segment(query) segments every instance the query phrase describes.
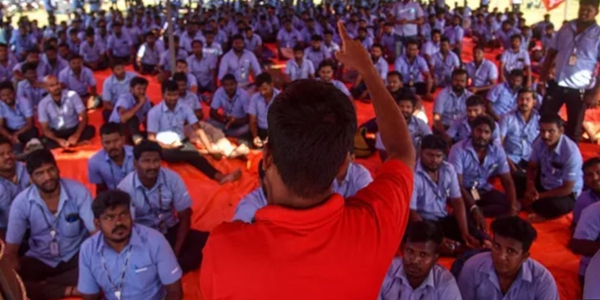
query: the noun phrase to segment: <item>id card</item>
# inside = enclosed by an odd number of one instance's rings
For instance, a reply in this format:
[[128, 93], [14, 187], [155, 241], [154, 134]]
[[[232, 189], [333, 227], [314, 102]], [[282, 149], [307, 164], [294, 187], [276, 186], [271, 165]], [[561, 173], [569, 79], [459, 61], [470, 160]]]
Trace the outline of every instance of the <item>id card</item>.
[[474, 187], [471, 191], [472, 196], [474, 200], [475, 201], [479, 201], [480, 199], [480, 194], [479, 194], [477, 189], [475, 188]]
[[572, 54], [569, 58], [568, 63], [570, 66], [574, 66], [576, 64], [577, 60], [577, 56], [574, 54]]
[[51, 256], [56, 257], [58, 257], [60, 255], [59, 250], [59, 246], [57, 242], [56, 241], [52, 241], [54, 242], [51, 242], [49, 246], [50, 246], [50, 252]]

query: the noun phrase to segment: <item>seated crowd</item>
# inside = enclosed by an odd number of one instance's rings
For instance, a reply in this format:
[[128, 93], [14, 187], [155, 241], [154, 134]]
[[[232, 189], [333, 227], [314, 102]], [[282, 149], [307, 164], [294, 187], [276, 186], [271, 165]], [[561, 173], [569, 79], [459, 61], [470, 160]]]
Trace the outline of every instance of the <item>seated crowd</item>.
[[[192, 229], [192, 198], [180, 175], [160, 163], [187, 163], [220, 185], [239, 180], [243, 171], [221, 172], [206, 159], [244, 159], [249, 152], [264, 149], [265, 156], [258, 167], [259, 186], [238, 203], [232, 222], [254, 224], [274, 216], [272, 194], [284, 193], [273, 188], [273, 172], [279, 172], [284, 183], [298, 178], [290, 168], [273, 171], [268, 166], [292, 162], [280, 156], [291, 143], [281, 142], [281, 132], [294, 136], [293, 126], [308, 128], [323, 120], [295, 117], [293, 109], [309, 114], [290, 102], [304, 92], [326, 103], [332, 94], [347, 99], [344, 113], [356, 114], [356, 101], [373, 104], [377, 117], [351, 130], [372, 133], [372, 144], [384, 163], [377, 177], [356, 161], [354, 144], [341, 149], [347, 159], [327, 182], [328, 190], [350, 200], [369, 193], [375, 195], [395, 187], [384, 181], [393, 168], [413, 174], [405, 209], [408, 223], [403, 241], [395, 244], [397, 256], [389, 262], [376, 287], [378, 299], [483, 299], [560, 299], [553, 275], [529, 254], [538, 233], [531, 223], [545, 222], [573, 213], [573, 236], [568, 248], [582, 256], [579, 274], [585, 298], [600, 298], [600, 157], [583, 160], [578, 144], [583, 140], [597, 141], [600, 134], [582, 120], [586, 108], [596, 106], [600, 89], [593, 71], [600, 56], [600, 28], [594, 20], [598, 12], [598, 0], [581, 0], [578, 20], [566, 22], [557, 33], [549, 18], [530, 26], [519, 11], [448, 6], [402, 0], [365, 6], [344, 6], [341, 1], [319, 5], [304, 0], [292, 5], [282, 2], [235, 6], [230, 4], [180, 9], [173, 20], [173, 36], [168, 35], [166, 14], [162, 6], [131, 6], [127, 11], [77, 10], [69, 20], [58, 23], [51, 9], [45, 29], [23, 16], [14, 29], [8, 16], [0, 36], [0, 107], [0, 239], [5, 243], [4, 256], [23, 281], [29, 299], [57, 299], [74, 296], [90, 299], [182, 299], [181, 276], [202, 266], [201, 285], [205, 299], [219, 299], [223, 295], [240, 295], [226, 281], [240, 278], [214, 270], [229, 264], [216, 245], [225, 245], [223, 231], [216, 234]], [[103, 148], [87, 160], [88, 181], [95, 186], [96, 199], [83, 184], [62, 177], [51, 149], [74, 152], [98, 133]], [[375, 104], [383, 96], [392, 98], [402, 118], [408, 131], [413, 164], [398, 165], [398, 145], [384, 120], [386, 112]], [[339, 53], [367, 55], [373, 72], [367, 72]], [[160, 81], [161, 101], [153, 104], [147, 92], [150, 76]], [[471, 61], [463, 61], [465, 35], [476, 41]], [[99, 91], [93, 72], [110, 68], [111, 73]], [[451, 272], [436, 263], [440, 256], [458, 257]], [[100, 109], [103, 123], [97, 132], [87, 115]], [[560, 35], [580, 43], [567, 54]], [[496, 62], [484, 58], [487, 48], [502, 50]], [[250, 253], [258, 262], [245, 262], [243, 268], [259, 267], [264, 254]], [[295, 215], [281, 212], [277, 222], [299, 222]], [[428, 120], [424, 102], [433, 102], [432, 120]], [[557, 113], [566, 103], [568, 119], [565, 123]], [[281, 60], [286, 66], [280, 74], [272, 65]], [[321, 104], [314, 102], [313, 115], [323, 114]], [[317, 195], [308, 188], [304, 195]]]

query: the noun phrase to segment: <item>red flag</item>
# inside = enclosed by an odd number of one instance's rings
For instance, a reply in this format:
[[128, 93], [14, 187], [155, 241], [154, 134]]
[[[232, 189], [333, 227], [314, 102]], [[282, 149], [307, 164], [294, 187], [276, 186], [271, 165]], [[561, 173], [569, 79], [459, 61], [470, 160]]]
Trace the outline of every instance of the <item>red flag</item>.
[[565, 1], [566, 0], [542, 0], [543, 3], [546, 8], [547, 11], [553, 10], [554, 9]]

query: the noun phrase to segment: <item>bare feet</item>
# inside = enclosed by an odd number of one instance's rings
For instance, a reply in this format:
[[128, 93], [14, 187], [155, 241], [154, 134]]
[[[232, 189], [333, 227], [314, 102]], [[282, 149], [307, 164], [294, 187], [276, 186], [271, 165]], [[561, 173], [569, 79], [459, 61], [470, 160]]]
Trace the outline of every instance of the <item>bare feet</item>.
[[238, 180], [241, 176], [242, 174], [241, 169], [238, 169], [228, 174], [224, 174], [220, 173], [215, 176], [215, 179], [219, 181], [220, 184], [224, 184], [230, 182], [232, 182]]

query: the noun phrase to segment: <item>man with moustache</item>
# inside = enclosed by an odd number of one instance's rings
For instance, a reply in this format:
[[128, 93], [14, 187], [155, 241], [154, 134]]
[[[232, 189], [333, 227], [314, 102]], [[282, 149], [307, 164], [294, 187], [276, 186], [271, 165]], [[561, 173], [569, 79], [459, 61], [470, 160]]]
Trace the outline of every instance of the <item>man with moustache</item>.
[[523, 203], [526, 207], [530, 206], [533, 212], [529, 217], [532, 222], [539, 222], [560, 217], [572, 211], [575, 204], [575, 200], [583, 188], [582, 157], [577, 144], [564, 134], [563, 120], [557, 114], [551, 113], [540, 116], [539, 125], [540, 136], [533, 144], [532, 150], [527, 171], [527, 186]]
[[443, 133], [451, 125], [453, 121], [461, 118], [466, 115], [466, 99], [470, 97], [473, 94], [466, 89], [468, 78], [466, 71], [462, 69], [457, 69], [452, 72], [451, 81], [451, 85], [441, 90], [436, 99], [435, 100], [433, 110], [434, 123], [433, 127], [435, 132]]
[[0, 138], [0, 239], [4, 240], [6, 232], [11, 204], [15, 198], [19, 193], [30, 185], [29, 177], [23, 163], [16, 161], [10, 141], [4, 138]]
[[[33, 152], [27, 156], [26, 166], [32, 185], [21, 192], [14, 200], [10, 209], [6, 239], [6, 259], [23, 279], [28, 296], [31, 300], [44, 299], [59, 299], [79, 295], [76, 289], [78, 270], [78, 252], [83, 241], [96, 230], [91, 209], [92, 199], [88, 190], [81, 184], [73, 180], [61, 179], [55, 159], [49, 150], [41, 149]], [[18, 257], [18, 252], [28, 228], [30, 232], [29, 249], [23, 257]]]
[[157, 142], [145, 140], [134, 147], [133, 151], [135, 171], [130, 173], [118, 184], [117, 188], [129, 194], [135, 214], [135, 222], [159, 231], [166, 237], [174, 252], [184, 273], [198, 269], [202, 260], [202, 250], [209, 234], [191, 229], [191, 199], [188, 191], [181, 177], [170, 169], [161, 167], [162, 148]]
[[218, 78], [220, 81], [227, 74], [232, 74], [235, 76], [236, 80], [240, 86], [245, 87], [249, 84], [249, 78], [251, 71], [254, 77], [258, 76], [262, 71], [259, 63], [254, 53], [245, 49], [244, 39], [242, 35], [235, 35], [232, 39], [232, 49], [227, 52], [221, 59], [219, 67]]
[[462, 300], [456, 281], [450, 272], [438, 264], [439, 252], [443, 239], [443, 235], [436, 225], [428, 221], [418, 221], [411, 224], [406, 232], [402, 257], [395, 257], [384, 279], [378, 299], [383, 300], [421, 299], [434, 300]]
[[110, 189], [115, 189], [125, 176], [134, 170], [133, 146], [125, 145], [124, 135], [120, 125], [121, 124], [110, 122], [102, 125], [100, 132], [101, 142], [103, 149], [94, 154], [88, 161], [88, 178], [89, 182], [96, 185], [96, 193], [97, 195], [103, 191]]
[[[515, 191], [505, 152], [501, 146], [493, 141], [492, 134], [496, 126], [494, 120], [486, 114], [478, 117], [473, 121], [471, 138], [458, 142], [451, 148], [448, 160], [454, 167], [458, 176], [462, 194], [467, 210], [471, 213], [480, 210], [484, 217], [496, 217], [501, 215], [518, 213], [519, 208], [517, 202]], [[489, 179], [496, 176], [500, 177], [505, 193], [494, 189]]]
[[500, 120], [500, 133], [503, 146], [508, 158], [508, 161], [515, 187], [517, 198], [521, 199], [524, 196], [526, 187], [526, 172], [531, 154], [533, 144], [539, 133], [539, 122], [540, 116], [534, 108], [536, 103], [535, 92], [530, 89], [522, 89], [518, 92], [517, 105], [517, 110], [506, 115]]
[[519, 69], [515, 69], [510, 72], [508, 81], [500, 83], [491, 88], [486, 97], [487, 101], [487, 111], [489, 115], [493, 117], [495, 121], [500, 121], [501, 117], [515, 109], [517, 105], [516, 104], [518, 93], [521, 89], [524, 81], [524, 75], [523, 71]]
[[[473, 95], [466, 99], [466, 114], [465, 116], [454, 121], [446, 131], [445, 130], [444, 137], [449, 144], [456, 142], [461, 141], [470, 137], [472, 130], [472, 123], [479, 115], [485, 115], [485, 102], [483, 98], [477, 95]], [[499, 131], [499, 127], [497, 123], [495, 123], [495, 129], [492, 134], [494, 141], [499, 140], [500, 136]]]
[[468, 89], [473, 93], [485, 97], [488, 91], [497, 84], [499, 76], [497, 66], [492, 62], [484, 57], [485, 51], [483, 46], [477, 45], [473, 51], [473, 61], [465, 64], [465, 68], [471, 80], [471, 85]]
[[91, 206], [94, 214], [94, 223], [100, 232], [87, 240], [82, 244], [79, 256], [79, 270], [78, 289], [84, 300], [101, 300], [142, 299], [155, 300], [159, 299], [172, 300], [180, 300], [183, 296], [181, 282], [182, 272], [176, 258], [165, 237], [160, 233], [146, 226], [134, 223], [130, 209], [131, 199], [127, 193], [117, 190], [109, 190], [98, 195]]
[[144, 123], [151, 108], [152, 108], [152, 104], [146, 93], [148, 85], [148, 80], [139, 76], [135, 76], [128, 84], [129, 88], [129, 92], [121, 94], [115, 104], [108, 121], [121, 124], [122, 127], [126, 128], [127, 141], [129, 141], [134, 144], [139, 143], [146, 134], [140, 130], [140, 124]]
[[582, 166], [584, 182], [585, 186], [589, 189], [583, 190], [577, 199], [573, 211], [573, 225], [576, 225], [580, 217], [583, 210], [592, 204], [600, 201], [600, 157], [594, 157], [585, 161]]

